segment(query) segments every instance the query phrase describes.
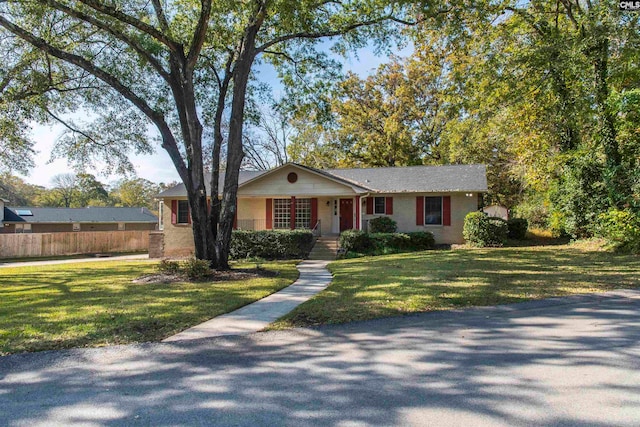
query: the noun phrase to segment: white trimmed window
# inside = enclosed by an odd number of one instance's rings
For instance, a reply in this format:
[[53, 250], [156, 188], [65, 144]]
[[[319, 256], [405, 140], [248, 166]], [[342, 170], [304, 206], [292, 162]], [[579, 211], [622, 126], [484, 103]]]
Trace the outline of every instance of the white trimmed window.
[[177, 219], [177, 223], [180, 224], [185, 224], [189, 223], [189, 204], [187, 200], [178, 200]]
[[290, 229], [291, 209], [291, 198], [286, 199], [274, 199], [273, 202], [274, 215], [273, 218], [273, 227], [276, 229]]
[[80, 223], [73, 223], [72, 227], [73, 231], [80, 231], [81, 227]]
[[374, 197], [374, 214], [384, 214], [386, 213], [385, 208], [386, 204], [385, 201], [385, 197]]
[[303, 228], [311, 228], [310, 224], [311, 220], [311, 199], [307, 198], [300, 199], [296, 199], [295, 226], [296, 229]]
[[442, 201], [442, 197], [439, 196], [435, 197], [425, 197], [425, 205], [424, 210], [425, 218], [424, 225], [442, 225], [442, 221], [443, 215], [442, 208], [443, 204]]
[[125, 223], [121, 222], [119, 222], [118, 225], [118, 231], [124, 231], [125, 229]]

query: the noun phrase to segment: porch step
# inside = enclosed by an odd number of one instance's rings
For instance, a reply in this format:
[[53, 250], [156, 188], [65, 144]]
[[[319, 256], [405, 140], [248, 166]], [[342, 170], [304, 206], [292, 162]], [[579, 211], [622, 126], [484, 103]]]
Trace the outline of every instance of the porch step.
[[307, 259], [314, 260], [335, 260], [338, 248], [338, 236], [327, 236], [318, 238]]

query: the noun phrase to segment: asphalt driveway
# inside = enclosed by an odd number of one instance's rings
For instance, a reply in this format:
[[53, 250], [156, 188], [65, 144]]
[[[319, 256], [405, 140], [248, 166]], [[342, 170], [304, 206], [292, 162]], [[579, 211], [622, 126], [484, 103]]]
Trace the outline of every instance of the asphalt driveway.
[[375, 425], [553, 425], [640, 426], [640, 290], [619, 292], [456, 312], [432, 313], [338, 326], [179, 343], [166, 343], [17, 355], [0, 358], [0, 425], [156, 425], [269, 425], [323, 425], [346, 426]]

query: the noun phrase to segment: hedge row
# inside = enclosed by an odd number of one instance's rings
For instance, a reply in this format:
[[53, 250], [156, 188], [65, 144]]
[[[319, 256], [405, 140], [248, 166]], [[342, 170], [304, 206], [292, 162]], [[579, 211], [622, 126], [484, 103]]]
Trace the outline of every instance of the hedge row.
[[435, 246], [435, 241], [432, 233], [428, 232], [392, 233], [368, 233], [357, 230], [346, 230], [340, 236], [340, 247], [348, 252], [352, 252], [368, 254], [377, 254], [413, 250], [422, 250], [431, 249]]
[[256, 231], [234, 230], [232, 234], [230, 253], [231, 259], [239, 259], [256, 257], [268, 259], [290, 259], [303, 258], [307, 257], [313, 246], [314, 241], [312, 232], [309, 230], [276, 230]]

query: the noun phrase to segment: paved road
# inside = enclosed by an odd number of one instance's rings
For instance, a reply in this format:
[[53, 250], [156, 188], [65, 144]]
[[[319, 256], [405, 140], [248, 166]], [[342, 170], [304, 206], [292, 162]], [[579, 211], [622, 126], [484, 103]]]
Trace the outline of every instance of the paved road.
[[0, 425], [147, 425], [348, 426], [375, 425], [555, 425], [640, 426], [640, 291], [622, 291], [612, 293], [494, 308], [428, 314], [338, 326], [177, 343], [165, 343], [0, 357]]

